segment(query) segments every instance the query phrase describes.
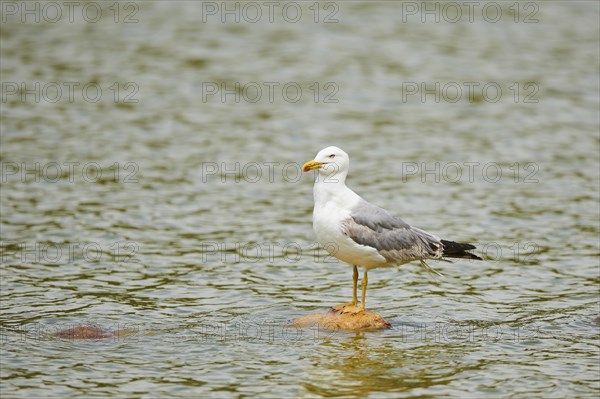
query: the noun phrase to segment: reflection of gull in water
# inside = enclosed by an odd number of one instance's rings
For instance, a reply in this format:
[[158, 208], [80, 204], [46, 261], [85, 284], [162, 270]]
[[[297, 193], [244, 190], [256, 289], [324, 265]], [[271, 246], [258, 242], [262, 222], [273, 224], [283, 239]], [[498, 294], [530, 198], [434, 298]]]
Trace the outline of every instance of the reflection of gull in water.
[[[426, 259], [442, 260], [447, 257], [481, 259], [467, 251], [476, 248], [472, 245], [443, 240], [434, 235], [414, 227], [395, 217], [385, 210], [366, 201], [346, 186], [345, 182], [349, 167], [349, 156], [338, 147], [327, 147], [319, 152], [315, 159], [304, 164], [303, 169], [306, 172], [317, 168], [319, 173], [314, 185], [314, 201], [313, 226], [319, 242], [330, 254], [343, 261], [353, 265], [353, 298], [351, 303], [337, 306], [354, 312], [365, 309], [365, 298], [368, 281], [367, 272], [373, 268], [394, 266], [418, 260], [425, 269], [433, 271], [425, 262]], [[357, 297], [358, 266], [365, 268], [362, 283], [362, 301], [359, 309], [355, 308], [358, 302]]]
[[448, 393], [460, 392], [460, 389], [452, 386], [454, 377], [466, 369], [481, 367], [477, 365], [467, 365], [469, 360], [463, 358], [466, 352], [464, 346], [454, 342], [450, 344], [422, 340], [419, 333], [417, 338], [396, 335], [404, 333], [396, 330], [392, 335], [371, 333], [367, 338], [364, 333], [351, 334], [336, 332], [323, 336], [330, 344], [316, 345], [309, 358], [307, 369], [308, 378], [303, 378], [303, 386], [308, 394], [300, 397], [388, 398], [409, 397], [433, 397], [433, 391], [440, 396], [453, 396]]

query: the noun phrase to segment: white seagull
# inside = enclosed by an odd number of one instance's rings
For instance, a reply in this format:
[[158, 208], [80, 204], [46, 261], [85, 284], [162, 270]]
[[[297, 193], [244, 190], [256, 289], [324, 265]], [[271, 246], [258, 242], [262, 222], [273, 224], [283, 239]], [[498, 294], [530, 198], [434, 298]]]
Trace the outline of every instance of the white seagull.
[[[352, 302], [333, 307], [344, 312], [357, 312], [365, 310], [365, 300], [368, 281], [367, 273], [371, 269], [379, 267], [391, 267], [418, 260], [425, 269], [433, 271], [425, 262], [426, 259], [443, 260], [448, 257], [459, 258], [482, 259], [466, 251], [476, 249], [473, 245], [444, 240], [434, 235], [410, 225], [381, 208], [366, 201], [346, 186], [345, 182], [349, 169], [349, 155], [339, 148], [332, 146], [320, 151], [313, 160], [303, 164], [303, 172], [318, 169], [313, 191], [314, 197], [313, 227], [318, 241], [329, 254], [353, 266], [353, 295]], [[362, 283], [362, 301], [359, 309], [357, 306], [358, 266], [363, 266], [364, 272]]]

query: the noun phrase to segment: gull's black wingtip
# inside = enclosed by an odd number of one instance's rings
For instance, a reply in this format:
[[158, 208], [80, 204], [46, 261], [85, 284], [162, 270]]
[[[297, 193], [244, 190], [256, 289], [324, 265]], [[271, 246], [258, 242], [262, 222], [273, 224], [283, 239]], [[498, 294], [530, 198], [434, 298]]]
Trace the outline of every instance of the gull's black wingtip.
[[483, 259], [474, 254], [466, 251], [472, 250], [477, 248], [473, 245], [464, 243], [459, 243], [451, 241], [445, 240], [441, 240], [443, 247], [443, 257], [460, 258], [469, 259], [481, 260]]

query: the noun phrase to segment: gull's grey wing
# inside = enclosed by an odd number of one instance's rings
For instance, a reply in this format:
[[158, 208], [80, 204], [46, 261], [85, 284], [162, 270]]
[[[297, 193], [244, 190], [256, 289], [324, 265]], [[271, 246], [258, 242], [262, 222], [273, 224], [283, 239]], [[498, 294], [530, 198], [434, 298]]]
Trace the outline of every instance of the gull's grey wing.
[[401, 264], [415, 260], [433, 258], [442, 258], [443, 246], [438, 238], [422, 230], [413, 227], [381, 208], [362, 200], [351, 211], [351, 216], [344, 221], [344, 233], [357, 243], [374, 248], [392, 264]]

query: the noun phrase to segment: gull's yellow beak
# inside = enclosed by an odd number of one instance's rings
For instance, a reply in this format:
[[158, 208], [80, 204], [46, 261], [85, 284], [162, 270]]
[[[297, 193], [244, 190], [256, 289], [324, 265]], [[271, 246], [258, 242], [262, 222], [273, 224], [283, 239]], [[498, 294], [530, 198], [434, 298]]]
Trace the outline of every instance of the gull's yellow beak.
[[320, 166], [325, 164], [325, 163], [314, 161], [316, 160], [311, 160], [303, 165], [303, 172], [307, 172], [311, 170], [319, 168]]

